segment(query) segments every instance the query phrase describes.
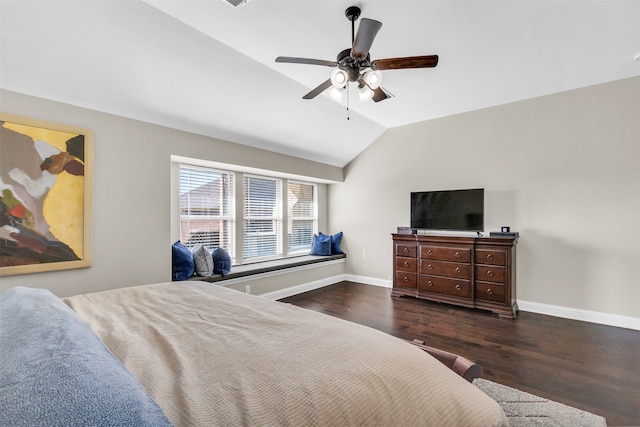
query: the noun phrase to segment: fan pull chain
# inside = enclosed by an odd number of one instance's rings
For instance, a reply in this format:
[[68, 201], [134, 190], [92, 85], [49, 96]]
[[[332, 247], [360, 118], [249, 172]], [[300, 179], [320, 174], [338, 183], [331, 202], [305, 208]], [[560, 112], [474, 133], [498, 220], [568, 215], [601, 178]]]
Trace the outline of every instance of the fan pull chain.
[[350, 85], [351, 84], [347, 83], [346, 91], [347, 97], [347, 120], [350, 120], [350, 108], [349, 110], [350, 94], [349, 89]]

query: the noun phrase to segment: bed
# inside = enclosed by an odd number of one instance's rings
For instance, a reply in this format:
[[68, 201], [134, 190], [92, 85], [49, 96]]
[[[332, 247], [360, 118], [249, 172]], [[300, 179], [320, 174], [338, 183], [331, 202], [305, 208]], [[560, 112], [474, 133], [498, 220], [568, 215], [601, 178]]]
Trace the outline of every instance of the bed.
[[[459, 375], [416, 346], [376, 330], [312, 311], [202, 282], [170, 282], [80, 295], [64, 299], [59, 311], [71, 308], [66, 315], [79, 322], [84, 334], [94, 335], [97, 347], [103, 346], [114, 360], [94, 374], [99, 377], [116, 362], [141, 388], [125, 393], [137, 395], [144, 409], [136, 425], [211, 426], [267, 426], [418, 425], [449, 426], [505, 426], [509, 424], [499, 405]], [[4, 294], [1, 300], [3, 327], [0, 331], [5, 336], [5, 308], [13, 303]], [[5, 375], [3, 371], [0, 410], [7, 409]], [[110, 397], [102, 400], [107, 407], [111, 404]], [[22, 292], [33, 294], [35, 290], [23, 288]], [[115, 408], [106, 408], [108, 413], [117, 412]], [[37, 290], [39, 298], [46, 291]]]

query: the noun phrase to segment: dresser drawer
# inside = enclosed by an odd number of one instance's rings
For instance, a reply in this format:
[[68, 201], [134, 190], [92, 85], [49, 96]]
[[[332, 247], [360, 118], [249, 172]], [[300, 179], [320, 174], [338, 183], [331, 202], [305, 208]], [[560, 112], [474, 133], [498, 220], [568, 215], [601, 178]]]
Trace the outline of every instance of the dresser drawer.
[[427, 275], [420, 275], [420, 291], [430, 292], [447, 295], [465, 298], [470, 298], [470, 283], [469, 281], [446, 278]]
[[476, 280], [492, 282], [499, 283], [505, 283], [505, 268], [498, 266], [490, 266], [476, 265], [475, 270], [475, 278]]
[[417, 289], [417, 273], [413, 273], [398, 271], [396, 274], [396, 279], [394, 285], [396, 287], [406, 288]]
[[502, 250], [494, 250], [480, 249], [476, 249], [475, 254], [475, 263], [478, 264], [506, 266], [506, 251]]
[[417, 246], [414, 244], [415, 245], [405, 244], [396, 244], [396, 256], [417, 258]]
[[421, 274], [435, 275], [461, 279], [470, 279], [470, 264], [426, 260], [422, 259], [420, 263], [420, 270]]
[[423, 259], [459, 262], [470, 262], [470, 257], [471, 249], [467, 248], [446, 247], [422, 245], [420, 248], [420, 258]]
[[505, 285], [491, 283], [481, 282], [476, 282], [475, 291], [475, 300], [481, 300], [502, 303], [506, 303]]
[[417, 272], [417, 258], [413, 258], [397, 257], [396, 260], [396, 270], [398, 271], [413, 272]]

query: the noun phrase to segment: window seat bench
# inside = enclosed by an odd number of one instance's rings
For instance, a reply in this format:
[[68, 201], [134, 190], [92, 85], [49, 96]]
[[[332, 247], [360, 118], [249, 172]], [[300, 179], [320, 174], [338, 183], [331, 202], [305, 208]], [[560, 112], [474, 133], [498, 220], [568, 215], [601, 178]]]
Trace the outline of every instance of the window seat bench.
[[266, 273], [330, 261], [342, 259], [346, 258], [346, 254], [340, 254], [338, 255], [319, 256], [313, 255], [307, 255], [248, 264], [233, 266], [231, 272], [224, 276], [216, 274], [209, 276], [199, 276], [195, 275], [186, 280], [193, 280], [204, 281], [212, 283]]

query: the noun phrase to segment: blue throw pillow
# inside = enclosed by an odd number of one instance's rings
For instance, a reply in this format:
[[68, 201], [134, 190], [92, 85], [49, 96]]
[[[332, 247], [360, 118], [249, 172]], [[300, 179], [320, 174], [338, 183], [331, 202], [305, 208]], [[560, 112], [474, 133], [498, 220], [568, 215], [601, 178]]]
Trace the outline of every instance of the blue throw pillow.
[[195, 272], [195, 264], [193, 254], [190, 250], [179, 241], [178, 241], [172, 245], [172, 281], [181, 281], [190, 278]]
[[[335, 255], [344, 253], [340, 248], [341, 241], [343, 236], [343, 232], [340, 232], [333, 235], [329, 235], [329, 236], [331, 240], [331, 254]], [[321, 233], [319, 233], [320, 236], [328, 236]]]
[[220, 275], [224, 276], [230, 273], [232, 267], [232, 263], [231, 258], [227, 251], [223, 248], [216, 248], [212, 253], [214, 268], [213, 272]]
[[0, 346], [2, 353], [2, 367], [0, 371], [0, 424], [4, 426], [142, 426], [158, 427], [171, 425], [161, 409], [137, 380], [112, 354], [93, 331], [66, 305], [48, 290], [16, 287], [3, 291], [0, 295]]
[[314, 255], [325, 256], [331, 255], [331, 236], [324, 235], [321, 233], [318, 235], [314, 234], [313, 239], [310, 255]]

